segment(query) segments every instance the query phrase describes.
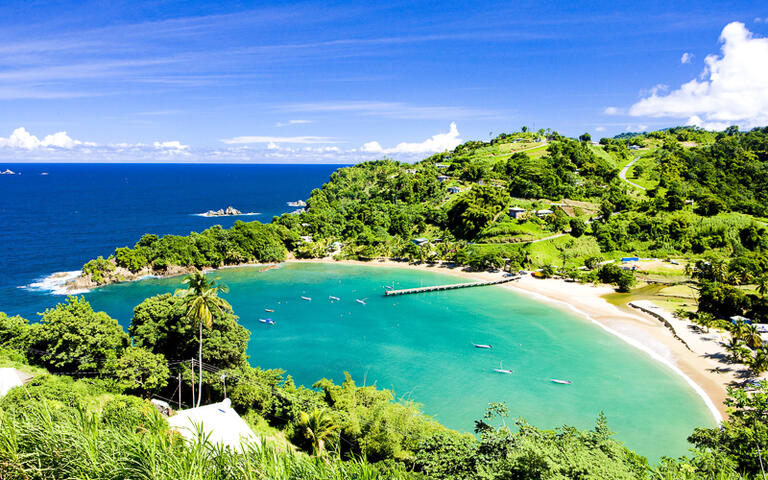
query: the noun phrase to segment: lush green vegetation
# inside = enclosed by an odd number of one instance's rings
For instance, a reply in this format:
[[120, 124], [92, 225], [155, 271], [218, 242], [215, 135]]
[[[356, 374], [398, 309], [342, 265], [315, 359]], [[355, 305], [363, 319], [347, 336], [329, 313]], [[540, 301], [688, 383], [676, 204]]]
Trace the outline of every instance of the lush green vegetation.
[[[502, 134], [488, 142], [471, 141], [412, 165], [384, 159], [337, 170], [324, 186], [311, 192], [306, 211], [275, 217], [270, 225], [238, 222], [229, 230], [216, 227], [186, 237], [145, 235], [132, 247], [119, 248], [109, 257], [89, 261], [82, 270], [97, 284], [112, 282], [138, 272], [173, 272], [247, 262], [278, 262], [290, 255], [302, 258], [330, 255], [340, 259], [398, 258], [414, 261], [445, 261], [478, 269], [537, 269], [541, 275], [615, 284], [621, 292], [631, 290], [638, 280], [684, 283], [695, 293], [696, 312], [679, 312], [705, 327], [727, 328], [733, 335], [728, 348], [734, 361], [748, 364], [753, 372], [768, 371], [768, 352], [754, 326], [726, 320], [735, 315], [768, 322], [768, 210], [768, 130], [710, 132], [687, 127], [640, 134], [629, 134], [591, 144], [588, 135], [574, 141], [549, 131]], [[0, 315], [0, 342], [28, 355], [31, 362], [55, 372], [97, 372], [101, 383], [88, 385], [109, 392], [171, 396], [178, 375], [189, 392], [194, 383], [205, 402], [222, 397], [219, 374], [227, 373], [229, 395], [238, 410], [280, 432], [299, 449], [321, 455], [325, 450], [344, 460], [364, 458], [380, 465], [398, 465], [392, 475], [403, 475], [401, 468], [432, 478], [747, 478], [761, 476], [768, 442], [764, 386], [751, 393], [732, 389], [728, 403], [735, 411], [722, 430], [696, 430], [690, 439], [695, 448], [690, 459], [665, 460], [655, 469], [611, 439], [601, 418], [593, 431], [583, 432], [568, 428], [546, 433], [518, 421], [515, 428], [504, 428], [504, 407], [496, 406], [477, 425], [478, 438], [452, 432], [418, 413], [418, 406], [395, 399], [391, 392], [356, 386], [349, 377], [341, 386], [323, 379], [310, 388], [297, 386], [283, 372], [249, 367], [245, 353], [248, 334], [227, 305], [209, 303], [207, 315], [189, 306], [204, 292], [191, 290], [194, 295], [152, 297], [136, 307], [128, 335], [104, 314], [93, 312], [85, 301], [74, 299], [44, 313], [41, 324], [30, 325], [24, 319]], [[684, 263], [672, 272], [658, 266], [635, 272], [615, 262], [622, 257], [647, 257]], [[628, 175], [644, 191], [619, 178], [619, 169], [638, 158]], [[193, 374], [189, 360], [197, 356], [213, 368]], [[521, 207], [527, 210], [515, 219], [508, 207]]]
[[[614, 439], [602, 414], [591, 431], [582, 431], [566, 426], [554, 431], [539, 430], [520, 419], [507, 426], [508, 409], [502, 404], [491, 404], [485, 417], [476, 421], [475, 436], [451, 431], [421, 414], [415, 404], [396, 400], [391, 392], [356, 385], [349, 375], [340, 386], [324, 378], [310, 389], [296, 385], [280, 371], [253, 368], [246, 363], [245, 349], [248, 333], [229, 309], [211, 309], [211, 326], [203, 329], [204, 395], [207, 402], [222, 398], [219, 373], [227, 373], [231, 403], [258, 432], [267, 432], [260, 445], [249, 445], [240, 453], [206, 444], [204, 440], [188, 443], [169, 431], [166, 422], [142, 396], [170, 396], [176, 375], [181, 375], [187, 392], [197, 383], [187, 362], [165, 360], [194, 354], [199, 344], [199, 320], [187, 315], [190, 301], [184, 296], [163, 295], [147, 299], [136, 308], [130, 331], [133, 347], [112, 340], [127, 334], [99, 335], [99, 341], [88, 341], [92, 331], [101, 331], [108, 317], [93, 311], [85, 300], [73, 298], [44, 314], [58, 319], [72, 314], [79, 322], [53, 320], [31, 326], [22, 319], [0, 315], [0, 332], [4, 332], [4, 344], [14, 347], [0, 352], [4, 364], [23, 366], [27, 363], [54, 367], [84, 358], [94, 370], [54, 376], [34, 367], [25, 367], [38, 375], [24, 387], [17, 387], [0, 400], [0, 477], [5, 478], [147, 478], [406, 479], [530, 479], [597, 478], [655, 479], [758, 478], [768, 444], [768, 421], [762, 413], [768, 408], [768, 385], [757, 385], [754, 392], [731, 388], [728, 403], [733, 413], [722, 429], [698, 429], [689, 437], [694, 449], [691, 458], [665, 459], [655, 468]], [[30, 338], [54, 332], [81, 346], [78, 358], [63, 350], [47, 352], [28, 347]], [[276, 436], [284, 436], [290, 443], [280, 442]]]

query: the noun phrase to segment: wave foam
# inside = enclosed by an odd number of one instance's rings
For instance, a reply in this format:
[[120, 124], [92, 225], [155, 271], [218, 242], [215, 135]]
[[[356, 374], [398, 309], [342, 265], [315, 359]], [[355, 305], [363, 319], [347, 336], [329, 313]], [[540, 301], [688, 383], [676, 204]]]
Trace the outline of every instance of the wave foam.
[[56, 272], [50, 275], [21, 288], [38, 291], [47, 291], [54, 295], [71, 295], [76, 294], [87, 293], [91, 290], [86, 289], [70, 290], [65, 287], [66, 284], [80, 276], [81, 270], [75, 271]]

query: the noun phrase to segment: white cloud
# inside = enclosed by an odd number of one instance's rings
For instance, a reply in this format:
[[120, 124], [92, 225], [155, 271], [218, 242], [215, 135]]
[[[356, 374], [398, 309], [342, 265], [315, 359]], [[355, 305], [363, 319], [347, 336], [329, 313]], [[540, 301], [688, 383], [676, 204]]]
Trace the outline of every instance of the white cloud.
[[176, 150], [181, 151], [188, 150], [190, 146], [182, 144], [178, 141], [168, 141], [160, 142], [156, 141], [152, 144], [156, 149], [167, 150]]
[[595, 128], [596, 133], [597, 132], [603, 132], [607, 129], [606, 128], [602, 126], [599, 126]]
[[406, 154], [421, 154], [438, 152], [452, 149], [462, 142], [455, 122], [451, 122], [449, 133], [439, 133], [424, 141], [419, 143], [410, 143], [404, 142], [399, 144], [393, 148], [386, 149], [381, 146], [379, 142], [373, 141], [365, 143], [360, 150], [367, 153]]
[[657, 90], [632, 106], [629, 113], [634, 116], [686, 118], [689, 124], [696, 124], [705, 128], [718, 129], [734, 124], [747, 128], [768, 124], [768, 38], [756, 38], [741, 22], [731, 22], [723, 30], [719, 40], [723, 43], [721, 56], [711, 54], [705, 58], [706, 67], [699, 79], [694, 79], [665, 96], [659, 96]]
[[686, 52], [684, 52], [681, 57], [680, 62], [683, 64], [690, 64], [694, 56], [693, 54]]
[[763, 18], [759, 17], [755, 17], [754, 20], [755, 23], [768, 23], [768, 17]]
[[0, 147], [4, 147], [28, 150], [35, 150], [43, 148], [52, 148], [71, 149], [80, 146], [95, 146], [96, 144], [72, 139], [63, 131], [48, 135], [41, 140], [36, 136], [31, 134], [23, 127], [19, 127], [13, 131], [11, 135], [6, 138], [0, 137]]
[[305, 144], [326, 144], [339, 143], [332, 138], [316, 136], [296, 136], [290, 137], [268, 136], [241, 136], [228, 139], [222, 139], [221, 142], [228, 144], [247, 144], [268, 143], [278, 144], [282, 143]]
[[618, 115], [622, 113], [622, 112], [619, 108], [612, 106], [608, 106], [610, 107], [606, 107], [603, 111], [604, 114], [609, 115]]
[[498, 113], [492, 111], [473, 108], [446, 106], [431, 106], [413, 105], [401, 102], [365, 101], [347, 101], [333, 102], [323, 101], [321, 102], [300, 103], [284, 105], [276, 108], [283, 111], [299, 113], [332, 112], [345, 112], [356, 115], [403, 119], [439, 119], [444, 120], [460, 118], [488, 118], [497, 117]]
[[280, 127], [296, 125], [307, 124], [313, 123], [311, 120], [297, 119], [293, 120], [290, 120], [286, 122], [278, 122], [274, 125], [277, 127]]

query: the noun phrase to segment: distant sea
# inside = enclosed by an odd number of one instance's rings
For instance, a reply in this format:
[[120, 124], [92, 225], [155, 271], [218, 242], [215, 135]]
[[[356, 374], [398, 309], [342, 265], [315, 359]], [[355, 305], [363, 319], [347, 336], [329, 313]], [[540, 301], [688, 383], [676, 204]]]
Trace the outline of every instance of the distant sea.
[[[76, 271], [91, 258], [110, 255], [117, 246], [132, 246], [145, 233], [185, 235], [218, 224], [229, 228], [236, 220], [269, 222], [275, 215], [294, 210], [287, 202], [307, 198], [313, 189], [321, 186], [340, 165], [190, 165], [168, 164], [16, 164], [0, 162], [0, 172], [9, 169], [17, 174], [0, 176], [0, 311], [36, 318], [34, 314], [62, 299], [49, 296], [51, 285], [39, 283], [53, 272]], [[259, 215], [236, 217], [202, 217], [194, 214], [225, 208], [230, 205], [245, 213], [252, 212]]]

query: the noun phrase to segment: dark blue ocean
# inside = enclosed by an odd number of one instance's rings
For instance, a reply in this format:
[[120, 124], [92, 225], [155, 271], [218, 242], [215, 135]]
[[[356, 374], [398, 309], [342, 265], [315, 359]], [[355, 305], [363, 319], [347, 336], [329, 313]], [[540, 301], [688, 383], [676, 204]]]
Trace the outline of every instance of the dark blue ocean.
[[[132, 246], [144, 233], [181, 234], [202, 230], [217, 224], [228, 227], [236, 220], [269, 222], [274, 216], [294, 209], [286, 202], [307, 198], [312, 190], [322, 185], [340, 165], [284, 165], [74, 164], [5, 164], [0, 162], [0, 172], [8, 169], [22, 174], [0, 176], [0, 310], [10, 314], [20, 314], [32, 320], [38, 312], [60, 300], [42, 285], [32, 286], [54, 272], [79, 270], [86, 261], [99, 255], [108, 256], [119, 246]], [[194, 214], [224, 208], [230, 205], [244, 212], [259, 212], [253, 216], [208, 218]]]

